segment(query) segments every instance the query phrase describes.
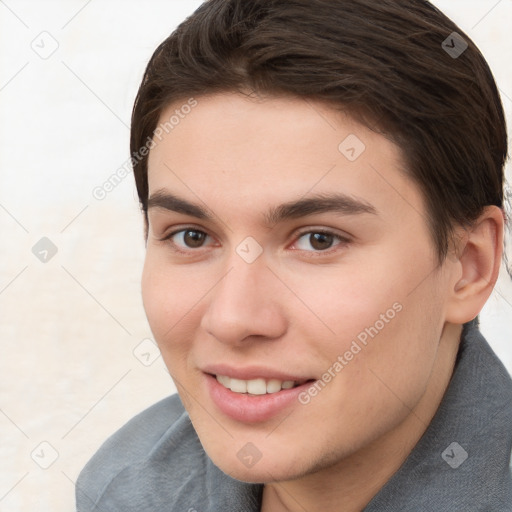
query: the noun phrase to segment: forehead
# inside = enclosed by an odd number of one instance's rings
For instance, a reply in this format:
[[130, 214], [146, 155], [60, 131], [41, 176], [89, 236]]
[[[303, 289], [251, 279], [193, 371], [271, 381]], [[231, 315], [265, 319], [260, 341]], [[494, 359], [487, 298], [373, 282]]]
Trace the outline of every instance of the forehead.
[[195, 98], [197, 105], [192, 109], [179, 110], [186, 101], [172, 104], [162, 112], [159, 123], [160, 130], [154, 140], [155, 144], [149, 155], [148, 168], [149, 194], [162, 190], [172, 190], [189, 199], [206, 198], [224, 210], [241, 213], [252, 209], [261, 211], [264, 207], [306, 196], [336, 191], [364, 199], [390, 215], [404, 215], [413, 211], [424, 216], [424, 206], [420, 191], [404, 171], [401, 150], [388, 139], [364, 126], [349, 116], [322, 102], [289, 97], [250, 98], [233, 92]]

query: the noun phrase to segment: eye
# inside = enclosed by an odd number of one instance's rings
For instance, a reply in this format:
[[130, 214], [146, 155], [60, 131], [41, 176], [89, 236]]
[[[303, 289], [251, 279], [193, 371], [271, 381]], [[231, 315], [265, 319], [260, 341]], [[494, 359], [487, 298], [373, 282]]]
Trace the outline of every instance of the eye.
[[173, 232], [163, 239], [169, 241], [179, 249], [196, 249], [201, 247], [206, 243], [204, 242], [211, 237], [202, 231], [196, 229], [188, 228]]
[[294, 245], [299, 250], [319, 252], [328, 250], [344, 242], [348, 242], [348, 240], [340, 236], [330, 232], [324, 231], [310, 231], [300, 235]]

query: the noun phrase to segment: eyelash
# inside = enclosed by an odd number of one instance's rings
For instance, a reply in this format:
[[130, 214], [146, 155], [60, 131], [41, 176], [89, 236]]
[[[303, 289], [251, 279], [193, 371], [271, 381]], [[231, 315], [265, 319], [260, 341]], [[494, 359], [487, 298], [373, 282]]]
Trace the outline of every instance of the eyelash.
[[[351, 240], [347, 237], [341, 235], [333, 231], [325, 229], [313, 229], [309, 228], [298, 232], [294, 235], [294, 239], [293, 246], [299, 240], [306, 235], [318, 234], [332, 236], [338, 243], [324, 250], [306, 250], [296, 249], [304, 253], [308, 253], [309, 257], [317, 257], [330, 254], [335, 251], [337, 251], [339, 246], [345, 246], [349, 244]], [[171, 240], [175, 235], [189, 231], [203, 234], [211, 238], [205, 231], [192, 226], [188, 226], [177, 230], [175, 230], [159, 239], [159, 241], [169, 243], [175, 252], [186, 256], [190, 256], [199, 251], [202, 247], [197, 249], [191, 248], [185, 250]]]

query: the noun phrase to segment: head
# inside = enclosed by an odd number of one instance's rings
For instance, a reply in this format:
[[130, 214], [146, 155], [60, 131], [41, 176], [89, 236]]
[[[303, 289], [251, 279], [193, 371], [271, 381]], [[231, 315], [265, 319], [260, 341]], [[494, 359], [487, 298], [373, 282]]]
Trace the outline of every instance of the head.
[[[421, 402], [441, 361], [444, 331], [475, 319], [497, 279], [502, 242], [503, 168], [507, 150], [506, 128], [499, 95], [486, 61], [469, 38], [437, 9], [424, 0], [313, 0], [208, 0], [157, 48], [147, 67], [133, 110], [131, 142], [135, 179], [146, 226], [147, 253], [143, 277], [143, 299], [150, 326], [205, 450], [219, 467], [237, 478], [254, 481], [291, 479], [359, 452], [401, 424], [412, 408]], [[277, 394], [272, 401], [245, 396], [230, 403], [222, 388], [247, 384], [226, 378], [250, 381], [252, 395], [291, 379], [299, 387]], [[244, 464], [244, 453], [260, 459], [255, 466]]]

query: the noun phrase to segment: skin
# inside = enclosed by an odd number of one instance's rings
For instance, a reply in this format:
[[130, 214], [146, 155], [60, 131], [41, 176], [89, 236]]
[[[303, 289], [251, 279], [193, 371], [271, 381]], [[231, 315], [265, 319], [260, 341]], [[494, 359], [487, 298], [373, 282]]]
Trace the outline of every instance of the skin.
[[[263, 512], [361, 510], [396, 471], [421, 437], [438, 407], [453, 371], [462, 325], [476, 316], [490, 293], [499, 269], [503, 217], [499, 208], [489, 207], [471, 230], [457, 230], [455, 253], [438, 265], [421, 192], [405, 173], [400, 149], [387, 139], [324, 104], [291, 97], [251, 98], [232, 92], [197, 98], [199, 104], [149, 152], [149, 196], [167, 192], [207, 209], [213, 218], [205, 219], [155, 206], [148, 209], [147, 250], [142, 282], [144, 306], [155, 339], [206, 452], [217, 466], [231, 476], [247, 482], [264, 482]], [[267, 421], [246, 424], [227, 417], [211, 401], [201, 368], [210, 363], [225, 363], [234, 367], [258, 365], [318, 380], [351, 345], [356, 336], [377, 322], [395, 303], [401, 308], [352, 360], [305, 406], [298, 401]], [[338, 191], [369, 204], [375, 212], [345, 213], [326, 211], [266, 225], [263, 214], [280, 204]], [[355, 161], [349, 161], [337, 147], [350, 134], [355, 134], [367, 147]], [[264, 252], [250, 264], [235, 251], [240, 242], [250, 236], [256, 240]], [[243, 466], [236, 453], [250, 441], [261, 452], [261, 459], [251, 468]], [[199, 245], [187, 245], [193, 239], [177, 234], [165, 241], [161, 238], [187, 228], [208, 234]], [[333, 232], [328, 250], [319, 250], [309, 235], [321, 231]], [[178, 105], [172, 105], [161, 114], [167, 120]]]

